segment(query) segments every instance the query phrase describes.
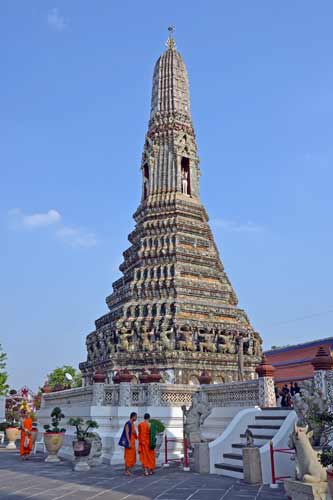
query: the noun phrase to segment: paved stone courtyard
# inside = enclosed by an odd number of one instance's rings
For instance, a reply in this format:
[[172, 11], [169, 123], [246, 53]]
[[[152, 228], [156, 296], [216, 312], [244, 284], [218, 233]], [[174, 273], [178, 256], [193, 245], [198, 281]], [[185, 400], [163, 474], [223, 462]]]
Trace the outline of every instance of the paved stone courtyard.
[[0, 500], [21, 500], [25, 499], [48, 500], [143, 500], [224, 500], [237, 499], [280, 500], [286, 498], [281, 487], [277, 490], [272, 490], [267, 486], [261, 487], [248, 485], [241, 481], [214, 475], [201, 475], [190, 472], [184, 472], [174, 467], [168, 469], [158, 468], [154, 476], [144, 477], [140, 468], [135, 469], [133, 476], [129, 478], [124, 475], [122, 467], [103, 465], [85, 473], [73, 472], [70, 462], [64, 461], [58, 464], [45, 464], [43, 454], [39, 453], [26, 462], [21, 462], [18, 452], [11, 452], [1, 448], [0, 453]]

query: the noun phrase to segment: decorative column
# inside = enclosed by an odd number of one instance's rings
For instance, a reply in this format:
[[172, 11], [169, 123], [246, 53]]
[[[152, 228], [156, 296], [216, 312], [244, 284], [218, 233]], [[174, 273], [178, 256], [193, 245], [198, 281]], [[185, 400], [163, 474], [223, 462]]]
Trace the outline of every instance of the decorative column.
[[104, 388], [106, 379], [106, 375], [105, 373], [101, 371], [96, 371], [93, 377], [93, 382], [92, 406], [102, 406], [104, 403]]
[[131, 383], [125, 382], [121, 382], [119, 385], [119, 406], [131, 406], [132, 404], [131, 391]]
[[149, 383], [147, 387], [148, 392], [147, 393], [148, 402], [147, 400], [147, 406], [161, 406], [160, 395], [160, 384], [158, 383]]
[[276, 400], [274, 388], [274, 379], [273, 377], [275, 369], [272, 365], [270, 365], [265, 355], [263, 355], [262, 361], [260, 365], [256, 369], [259, 379], [259, 405], [262, 407], [276, 407]]
[[314, 368], [314, 385], [317, 391], [321, 392], [328, 402], [328, 406], [331, 411], [333, 410], [333, 360], [329, 346], [324, 345], [319, 347], [317, 352], [311, 363]]

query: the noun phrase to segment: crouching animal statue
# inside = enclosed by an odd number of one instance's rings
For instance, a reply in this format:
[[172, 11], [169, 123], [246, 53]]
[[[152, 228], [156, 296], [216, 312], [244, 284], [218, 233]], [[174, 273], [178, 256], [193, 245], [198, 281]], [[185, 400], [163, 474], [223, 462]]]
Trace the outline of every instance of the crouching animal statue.
[[295, 460], [296, 466], [295, 475], [295, 479], [307, 483], [315, 483], [325, 481], [327, 480], [326, 469], [320, 464], [317, 452], [313, 449], [309, 439], [312, 437], [313, 431], [308, 432], [308, 426], [304, 427], [298, 427], [295, 423], [293, 433], [290, 435], [288, 444], [289, 448], [294, 449], [296, 455]]

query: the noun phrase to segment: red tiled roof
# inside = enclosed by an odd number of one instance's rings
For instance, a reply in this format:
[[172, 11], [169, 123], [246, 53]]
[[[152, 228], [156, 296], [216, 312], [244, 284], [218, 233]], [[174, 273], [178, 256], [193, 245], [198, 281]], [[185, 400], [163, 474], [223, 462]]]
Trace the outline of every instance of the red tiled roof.
[[270, 350], [265, 352], [266, 357], [269, 363], [273, 365], [275, 369], [274, 378], [276, 382], [280, 382], [295, 381], [313, 377], [314, 370], [311, 362], [317, 352], [319, 347], [323, 345], [332, 348], [333, 346], [333, 337], [291, 346], [283, 347], [279, 349]]

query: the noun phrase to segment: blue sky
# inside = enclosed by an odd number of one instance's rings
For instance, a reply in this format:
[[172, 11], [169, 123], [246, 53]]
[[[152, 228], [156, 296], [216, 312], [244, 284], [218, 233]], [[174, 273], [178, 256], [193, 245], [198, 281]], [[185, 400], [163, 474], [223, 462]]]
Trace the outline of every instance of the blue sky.
[[121, 1], [32, 1], [2, 0], [0, 10], [1, 77], [0, 82], [0, 230], [1, 342], [7, 352], [11, 384], [16, 387], [27, 384], [36, 389], [51, 369], [65, 363], [76, 365], [85, 358], [85, 337], [93, 328], [95, 319], [106, 312], [105, 297], [110, 293], [127, 245], [127, 236], [134, 226], [132, 216], [141, 198], [140, 161], [149, 113], [152, 71], [157, 58], [163, 50], [169, 24], [176, 26], [175, 39], [189, 71], [193, 118], [201, 162], [201, 193], [225, 267], [236, 291], [240, 306], [245, 308], [255, 328], [261, 332], [266, 347], [309, 340], [333, 335], [332, 261], [333, 105], [332, 33], [333, 2], [327, 1], [268, 2], [264, 0], [240, 1]]

